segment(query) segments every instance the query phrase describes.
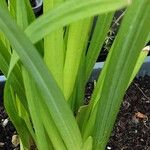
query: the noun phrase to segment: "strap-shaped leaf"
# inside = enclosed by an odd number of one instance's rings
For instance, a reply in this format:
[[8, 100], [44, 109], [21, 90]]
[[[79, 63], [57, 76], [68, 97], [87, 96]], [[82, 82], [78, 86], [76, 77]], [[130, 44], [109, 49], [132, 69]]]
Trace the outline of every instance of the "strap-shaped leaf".
[[56, 8], [50, 11], [49, 11], [34, 22], [26, 29], [26, 33], [33, 43], [35, 43], [41, 39], [46, 35], [58, 28], [66, 25], [77, 20], [92, 16], [98, 14], [106, 13], [112, 11], [116, 11], [114, 10], [119, 9], [128, 5], [131, 3], [131, 0], [114, 0], [112, 3], [112, 0], [85, 0], [79, 0], [73, 1], [75, 0], [65, 1], [62, 5], [60, 5]]
[[85, 59], [81, 56], [85, 55], [85, 52], [88, 41], [90, 31], [93, 19], [91, 18], [87, 18], [89, 19], [84, 19], [80, 21], [70, 24], [68, 31], [68, 37], [66, 53], [64, 68], [63, 80], [64, 88], [63, 90], [66, 100], [70, 100], [69, 99], [73, 91], [75, 84], [75, 83], [79, 69], [81, 59]]
[[[0, 27], [7, 37], [14, 48], [17, 52], [19, 56], [25, 67], [33, 77], [38, 86], [38, 88], [41, 93], [43, 102], [47, 105], [48, 105], [49, 111], [68, 149], [70, 149], [80, 149], [82, 141], [81, 138], [78, 128], [71, 112], [64, 99], [64, 98], [52, 76], [48, 71], [43, 62], [41, 58], [36, 51], [36, 50], [20, 29], [16, 27], [16, 26], [11, 20], [10, 22], [10, 17], [8, 16], [6, 11], [2, 9], [1, 5], [0, 7]], [[85, 8], [86, 4], [82, 0], [82, 5], [84, 5], [84, 7], [81, 7], [81, 5], [77, 5], [82, 8], [81, 13], [83, 18], [84, 17], [90, 16], [98, 13], [102, 11], [105, 12], [103, 9], [97, 9], [100, 8], [100, 0], [98, 2], [98, 0], [95, 2], [89, 1], [88, 5], [92, 6], [90, 11], [90, 6], [89, 8], [87, 12], [89, 11], [91, 13], [87, 15], [83, 11], [82, 13], [83, 8]], [[80, 16], [72, 20], [71, 19], [71, 17], [66, 19], [60, 15], [61, 17], [59, 18], [59, 17], [55, 16], [57, 20], [56, 23], [57, 24], [53, 23], [53, 27], [51, 31], [57, 28], [67, 24], [70, 23], [69, 21], [74, 21], [77, 19], [80, 19]], [[113, 10], [116, 8], [120, 8], [120, 4], [122, 6], [127, 3], [123, 0], [122, 2], [118, 0], [117, 6], [113, 7], [113, 9], [109, 9], [108, 11]], [[60, 18], [63, 20], [59, 25], [61, 26], [56, 26], [59, 21]], [[66, 7], [62, 7], [62, 12], [65, 12]], [[74, 1], [73, 1], [69, 3], [69, 6], [74, 3]], [[78, 6], [74, 9], [78, 11]], [[72, 11], [75, 16], [76, 16], [74, 11]], [[68, 6], [68, 3], [66, 3], [66, 6]], [[71, 7], [67, 9], [72, 9], [72, 7]], [[41, 36], [39, 33], [41, 39], [43, 35]], [[74, 148], [74, 144], [75, 145], [77, 146]], [[57, 14], [59, 13], [56, 10]], [[11, 28], [8, 27], [11, 25]], [[111, 7], [113, 6], [115, 5], [111, 5]], [[69, 20], [67, 23], [67, 19]], [[38, 39], [39, 41], [39, 36]]]
[[8, 81], [5, 86], [4, 95], [4, 104], [8, 114], [11, 120], [16, 128], [18, 133], [19, 133], [19, 135], [21, 138], [22, 142], [24, 146], [24, 148], [29, 149], [30, 147], [30, 141], [28, 140], [31, 140], [31, 135], [23, 119], [19, 116], [15, 106], [13, 102], [15, 98], [15, 96], [13, 92], [15, 92], [12, 89], [12, 87], [10, 85], [9, 81]]
[[[47, 105], [50, 113], [60, 133], [68, 149], [80, 149], [82, 142], [81, 136], [76, 122], [74, 117], [68, 105], [64, 99], [63, 95], [57, 85], [51, 74], [48, 70], [42, 59], [35, 48], [30, 41], [20, 29], [13, 21], [6, 11], [0, 5], [0, 28], [4, 33], [9, 40], [11, 44], [16, 51], [22, 62], [24, 66], [33, 78], [37, 84], [38, 89], [41, 93], [42, 99], [40, 100]], [[73, 146], [76, 145], [76, 147]]]
[[150, 20], [150, 9], [149, 0], [144, 0], [142, 1], [138, 0], [134, 0], [132, 5], [128, 9], [123, 20], [121, 27], [118, 34], [112, 47], [109, 55], [106, 62], [106, 72], [103, 72], [105, 77], [102, 82], [101, 94], [99, 98], [97, 115], [94, 127], [94, 134], [93, 132], [94, 140], [94, 149], [104, 149], [107, 142], [108, 136], [111, 132], [119, 107], [122, 101], [123, 96], [130, 80], [132, 73], [141, 52], [141, 49], [144, 47], [149, 31], [150, 22], [147, 22], [147, 20]]
[[[23, 71], [24, 83], [26, 88], [26, 92], [28, 99], [29, 108], [32, 120], [33, 125], [35, 130], [36, 138], [37, 138], [36, 141], [38, 146], [41, 150], [45, 147], [47, 147], [48, 150], [49, 145], [53, 145], [50, 147], [52, 147], [57, 150], [61, 149], [64, 150], [66, 149], [62, 139], [52, 119], [47, 107], [41, 100], [42, 98], [39, 91], [37, 90], [36, 85], [32, 78], [29, 75], [23, 67]], [[44, 140], [42, 139], [47, 138]], [[35, 96], [36, 94], [36, 98]], [[37, 104], [38, 102], [38, 106]]]
[[[28, 6], [29, 1], [27, 0], [22, 0], [20, 1], [16, 0], [12, 0], [14, 1], [10, 1], [9, 4], [10, 10], [10, 14], [15, 18], [17, 23], [23, 30], [27, 28], [28, 24], [32, 22], [34, 19], [33, 15], [32, 17], [33, 13], [31, 12], [31, 8], [32, 7]], [[8, 77], [14, 67], [17, 63], [19, 59], [19, 58], [16, 52], [14, 51], [13, 51], [11, 56], [11, 60], [9, 68], [8, 75], [7, 75]], [[30, 15], [29, 13], [30, 11]]]
[[136, 75], [140, 69], [144, 61], [150, 50], [150, 46], [145, 46], [147, 47], [143, 48], [140, 54], [138, 59], [137, 60], [136, 64], [134, 68], [131, 76], [130, 79], [128, 86], [128, 88], [130, 84], [133, 80]]
[[93, 67], [96, 61], [101, 50], [106, 37], [110, 27], [114, 13], [112, 12], [110, 13], [99, 15], [97, 19], [95, 28], [93, 32], [92, 38], [90, 42], [90, 43], [86, 57], [86, 81], [88, 80], [93, 69]]
[[6, 76], [8, 72], [9, 65], [11, 57], [11, 56], [7, 49], [1, 40], [0, 38], [0, 68], [4, 75]]
[[[24, 90], [24, 87], [21, 74], [21, 70], [16, 66], [11, 73], [10, 80], [11, 86], [12, 84], [13, 89], [17, 94], [20, 100], [21, 98], [22, 102], [22, 103], [26, 109], [27, 111], [28, 109], [26, 101], [26, 98]], [[7, 49], [4, 45], [2, 41], [0, 39], [0, 68], [4, 75], [7, 77], [8, 70], [9, 68], [10, 58], [11, 58], [10, 54]]]
[[[63, 90], [63, 70], [65, 54], [64, 51], [64, 41], [63, 37], [64, 35], [64, 31], [63, 27], [62, 27], [44, 37], [44, 60], [46, 64], [50, 70], [55, 79], [61, 90]], [[65, 0], [45, 0], [43, 4], [43, 14], [47, 13], [47, 11], [54, 8], [58, 5], [64, 1]], [[48, 26], [48, 28], [52, 28], [50, 27]], [[60, 58], [56, 60], [56, 58]]]
[[[28, 102], [29, 109], [33, 125], [35, 132], [35, 139], [36, 139], [35, 141], [38, 149], [41, 150], [43, 149], [48, 150], [48, 140], [50, 139], [46, 139], [46, 134], [44, 130], [45, 130], [43, 124], [41, 117], [42, 117], [41, 114], [37, 114], [40, 113], [40, 100], [36, 92], [36, 88], [35, 84], [32, 83], [34, 83], [30, 77], [29, 75], [24, 68], [22, 68], [22, 72], [25, 86], [26, 94]], [[36, 97], [35, 99], [35, 95], [36, 93]], [[43, 139], [43, 140], [41, 139], [42, 137]]]

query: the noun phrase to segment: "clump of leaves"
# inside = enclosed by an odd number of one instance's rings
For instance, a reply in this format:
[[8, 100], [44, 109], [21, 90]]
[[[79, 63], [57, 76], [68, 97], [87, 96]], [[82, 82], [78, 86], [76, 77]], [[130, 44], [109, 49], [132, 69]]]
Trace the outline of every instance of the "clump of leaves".
[[[149, 0], [135, 0], [131, 1], [127, 0], [94, 0], [81, 0], [71, 1], [55, 0], [51, 1], [45, 0], [43, 3], [44, 10], [43, 15], [36, 19], [32, 11], [29, 1], [25, 0], [18, 1], [16, 0], [10, 1], [8, 8], [3, 0], [0, 0], [0, 68], [7, 78], [4, 94], [4, 102], [7, 111], [20, 136], [20, 145], [21, 149], [30, 149], [33, 144], [35, 149], [44, 150], [59, 149], [76, 150], [100, 150], [105, 149], [111, 131], [124, 94], [127, 88], [139, 69], [148, 52], [142, 50], [147, 40], [150, 32], [149, 28], [150, 24], [147, 20], [150, 20], [150, 9]], [[94, 65], [105, 40], [111, 24], [114, 13], [117, 9], [127, 7], [126, 11], [117, 35], [111, 48], [103, 69], [99, 77], [90, 102], [88, 105], [84, 106], [84, 90], [92, 71]], [[99, 15], [90, 41], [89, 42], [93, 21], [95, 15]]]

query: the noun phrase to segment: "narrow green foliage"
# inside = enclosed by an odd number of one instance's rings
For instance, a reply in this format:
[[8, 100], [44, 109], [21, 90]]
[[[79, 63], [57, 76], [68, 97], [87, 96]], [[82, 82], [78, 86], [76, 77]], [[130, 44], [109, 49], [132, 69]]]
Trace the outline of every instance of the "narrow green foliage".
[[[20, 69], [16, 66], [11, 73], [10, 79], [9, 83], [10, 82], [14, 90], [17, 94], [20, 99], [22, 99], [22, 102], [25, 108], [28, 109], [27, 106], [25, 94], [22, 78]], [[1, 41], [0, 42], [0, 66], [1, 70], [6, 77], [7, 77], [7, 72], [8, 74], [10, 60], [11, 56], [9, 52], [8, 53], [7, 49]]]
[[[23, 76], [25, 84], [25, 89], [28, 102], [29, 108], [30, 113], [34, 129], [35, 129], [36, 140], [35, 141], [38, 149], [40, 150], [44, 149], [48, 149], [48, 145], [44, 129], [43, 122], [41, 120], [41, 116], [42, 118], [41, 114], [38, 115], [40, 108], [40, 101], [37, 99], [39, 98], [38, 95], [37, 95], [36, 100], [34, 94], [36, 94], [38, 93], [36, 89], [36, 87], [33, 81], [34, 80], [31, 80], [29, 76], [23, 68], [22, 67], [23, 71]], [[41, 136], [42, 138], [44, 140], [41, 140]], [[39, 115], [38, 116], [38, 117], [35, 116]]]
[[[14, 5], [13, 6], [12, 8], [11, 6], [12, 10], [11, 8], [12, 12], [11, 10], [12, 13], [12, 17], [13, 15], [15, 19], [16, 17], [16, 21], [19, 26], [23, 29], [25, 29], [28, 25], [27, 11], [25, 2], [24, 0], [20, 1], [14, 0], [13, 2], [9, 2], [11, 3], [10, 6]], [[16, 64], [19, 59], [19, 58], [16, 52], [14, 51], [13, 50], [10, 64], [8, 75], [8, 77], [13, 68]]]
[[34, 22], [26, 29], [26, 33], [33, 43], [35, 43], [51, 32], [61, 27], [80, 19], [86, 18], [97, 14], [110, 12], [111, 11], [115, 11], [115, 10], [126, 6], [130, 4], [132, 2], [129, 0], [115, 0], [113, 3], [112, 0], [94, 0], [96, 1], [90, 0], [77, 0], [75, 1], [71, 0], [65, 2], [61, 5], [57, 7], [51, 11], [49, 11]]
[[[40, 17], [35, 18], [29, 0], [14, 0], [9, 2], [8, 7], [4, 1], [0, 0], [0, 68], [7, 78], [4, 93], [4, 102], [6, 110], [20, 137], [20, 149], [25, 150], [29, 150], [32, 148], [40, 150], [105, 150], [106, 145], [115, 121], [124, 93], [136, 75], [148, 53], [148, 47], [144, 45], [149, 41], [150, 23], [146, 21], [150, 19], [150, 9], [149, 0], [113, 0], [80, 0], [43, 0], [43, 13]], [[85, 88], [99, 54], [102, 49], [111, 25], [115, 11], [123, 7], [127, 7], [126, 12], [114, 41], [97, 82], [89, 104], [84, 105], [84, 100]]]
[[[63, 28], [59, 28], [59, 29], [53, 32], [46, 36], [45, 35], [44, 42], [44, 59], [49, 69], [54, 77], [54, 78], [57, 82], [57, 83], [61, 90], [63, 90], [63, 75], [64, 57], [65, 57], [64, 52], [64, 45], [63, 47], [64, 42], [63, 40], [64, 30]], [[63, 0], [46, 0], [44, 4], [44, 13], [45, 13], [49, 10], [50, 10], [63, 2]], [[56, 60], [56, 58], [60, 58]]]
[[100, 50], [101, 50], [106, 37], [110, 27], [110, 25], [112, 21], [113, 15], [115, 13], [106, 13], [108, 14], [99, 15], [96, 21], [96, 25], [94, 31], [93, 30], [93, 35], [91, 40], [90, 43], [86, 57], [86, 82], [90, 76], [91, 73], [94, 65], [97, 59], [98, 54], [99, 56]]
[[[97, 115], [94, 126], [93, 127], [94, 131], [93, 135], [95, 140], [94, 141], [94, 149], [103, 149], [105, 146], [110, 133], [118, 111], [121, 103], [121, 100], [130, 80], [131, 75], [141, 50], [144, 46], [147, 37], [149, 32], [149, 27], [148, 29], [149, 24], [146, 23], [146, 20], [149, 20], [149, 15], [150, 8], [147, 0], [142, 2], [137, 0], [135, 0], [132, 6], [129, 7], [127, 11], [116, 39], [113, 45], [105, 65], [106, 69], [106, 72], [105, 69], [102, 75], [105, 77], [101, 83], [102, 83], [101, 94], [98, 101], [98, 106]], [[131, 26], [126, 26], [126, 24], [131, 24]], [[132, 16], [132, 15], [134, 14], [134, 20]], [[92, 113], [91, 116], [92, 118]]]
[[[9, 116], [10, 116], [10, 118], [15, 126], [20, 136], [22, 142], [24, 146], [24, 148], [29, 149], [30, 147], [30, 143], [31, 137], [30, 132], [29, 132], [27, 127], [23, 119], [19, 116], [15, 106], [13, 102], [14, 100], [15, 102], [15, 96], [13, 91], [10, 85], [9, 84], [9, 80], [5, 86], [4, 101], [5, 106]], [[21, 129], [20, 127], [21, 125]]]
[[142, 65], [144, 60], [145, 60], [145, 58], [148, 54], [150, 50], [150, 46], [145, 46], [147, 47], [143, 48], [138, 58], [135, 66], [133, 70], [132, 74], [130, 78], [129, 85], [127, 86], [129, 86], [131, 82], [132, 82], [138, 71]]
[[[33, 78], [37, 84], [39, 89], [41, 93], [42, 98], [41, 100], [47, 105], [49, 110], [56, 125], [61, 135], [64, 139], [69, 149], [70, 149], [74, 146], [71, 145], [77, 145], [76, 149], [80, 149], [78, 148], [81, 147], [82, 139], [81, 141], [81, 136], [78, 128], [72, 113], [64, 99], [63, 95], [57, 85], [51, 74], [48, 72], [47, 68], [43, 62], [42, 58], [39, 55], [37, 51], [30, 41], [25, 35], [11, 19], [5, 10], [0, 6], [0, 26], [3, 31], [8, 38], [14, 49], [17, 51], [18, 55], [29, 73], [32, 74]], [[8, 27], [11, 25], [11, 28]], [[5, 16], [2, 15], [5, 14]], [[28, 45], [25, 44], [28, 43]]]
[[75, 23], [70, 25], [69, 27], [68, 36], [67, 46], [65, 62], [64, 67], [64, 81], [63, 79], [64, 86], [64, 90], [63, 90], [66, 100], [70, 100], [69, 99], [73, 91], [75, 84], [75, 83], [77, 76], [78, 70], [79, 72], [79, 67], [82, 57], [85, 52], [87, 44], [88, 38], [89, 40], [89, 35], [91, 27], [92, 20], [89, 18]]
[[82, 149], [85, 150], [91, 150], [92, 148], [93, 140], [91, 136], [89, 137], [88, 137], [84, 144]]

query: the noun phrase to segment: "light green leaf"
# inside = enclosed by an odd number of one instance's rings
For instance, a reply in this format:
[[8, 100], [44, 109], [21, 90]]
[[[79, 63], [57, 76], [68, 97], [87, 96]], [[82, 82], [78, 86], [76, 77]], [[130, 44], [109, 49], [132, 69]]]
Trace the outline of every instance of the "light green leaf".
[[86, 81], [88, 80], [93, 69], [94, 65], [101, 50], [106, 37], [110, 27], [114, 13], [112, 12], [110, 13], [99, 15], [97, 19], [95, 28], [93, 32], [92, 38], [90, 42], [90, 43], [86, 57]]
[[91, 27], [92, 23], [92, 18], [87, 18], [89, 19], [85, 19], [72, 24], [69, 26], [68, 37], [66, 54], [64, 68], [64, 72], [63, 81], [64, 87], [63, 91], [66, 100], [70, 100], [69, 99], [73, 91], [75, 84], [76, 79], [78, 74], [79, 68], [80, 63], [83, 55], [85, 55], [85, 52], [88, 40]]
[[[20, 67], [19, 69], [18, 66], [17, 67], [16, 65], [11, 73], [10, 80], [11, 86], [12, 84], [13, 89], [17, 94], [22, 103], [26, 109], [27, 110], [28, 110], [26, 101], [26, 97], [25, 95], [23, 83], [21, 73]], [[4, 45], [0, 39], [0, 68], [2, 72], [3, 72], [6, 77], [7, 77], [8, 70], [9, 68], [10, 59], [10, 57], [11, 59], [10, 54], [7, 49]]]
[[7, 112], [16, 129], [17, 129], [17, 133], [18, 132], [20, 137], [21, 137], [22, 142], [25, 148], [29, 149], [30, 147], [30, 143], [29, 143], [30, 141], [28, 140], [31, 140], [31, 136], [29, 131], [23, 119], [19, 116], [17, 111], [13, 102], [15, 101], [15, 96], [13, 91], [10, 85], [9, 81], [7, 81], [6, 85], [5, 83], [4, 98], [4, 104]]
[[119, 9], [128, 5], [131, 3], [131, 0], [116, 0], [112, 2], [112, 0], [85, 0], [79, 0], [73, 1], [75, 0], [65, 1], [62, 5], [60, 5], [56, 8], [47, 12], [47, 13], [40, 17], [34, 22], [26, 29], [26, 33], [32, 42], [35, 43], [51, 32], [59, 28], [60, 27], [64, 26], [81, 19], [96, 15], [97, 14], [108, 13], [106, 12], [114, 11], [117, 9]]
[[[39, 90], [41, 94], [43, 102], [44, 103], [48, 106], [49, 111], [56, 125], [58, 130], [64, 141], [68, 149], [72, 149], [74, 147], [74, 149], [78, 149], [82, 146], [82, 141], [80, 133], [77, 124], [73, 115], [61, 92], [51, 74], [48, 70], [44, 63], [42, 59], [35, 48], [30, 41], [25, 35], [12, 20], [11, 18], [5, 10], [0, 6], [0, 29], [3, 31], [17, 53], [24, 66], [33, 78], [36, 83]], [[75, 148], [74, 146], [75, 144], [76, 146]]]
[[146, 46], [145, 49], [144, 47], [140, 54], [138, 59], [137, 60], [136, 64], [133, 70], [132, 74], [130, 78], [130, 81], [128, 86], [128, 88], [130, 84], [133, 80], [136, 75], [140, 69], [144, 61], [150, 50], [150, 46]]
[[[14, 18], [15, 18], [17, 23], [21, 28], [22, 29], [24, 30], [26, 27], [27, 29], [27, 27], [30, 22], [29, 20], [30, 20], [28, 15], [28, 11], [30, 11], [30, 9], [31, 8], [27, 7], [27, 3], [26, 1], [28, 0], [23, 0], [19, 1], [17, 0], [13, 0], [15, 1], [10, 1], [9, 6], [10, 4], [10, 12]], [[19, 58], [15, 50], [14, 52], [13, 50], [11, 58], [10, 65], [8, 73], [7, 77], [8, 76], [9, 78], [9, 75], [16, 64], [18, 62]]]
[[[63, 90], [63, 74], [64, 58], [65, 58], [64, 51], [64, 43], [63, 39], [64, 33], [64, 29], [62, 28], [60, 28], [55, 31], [44, 37], [44, 60], [46, 63], [46, 64], [51, 72], [57, 83], [61, 90]], [[44, 1], [44, 14], [49, 10], [56, 7], [58, 5], [64, 1], [62, 0], [48, 0]], [[60, 58], [56, 60], [56, 58]]]
[[[106, 74], [103, 74], [105, 77], [102, 83], [102, 89], [98, 104], [98, 109], [93, 133], [94, 143], [94, 150], [104, 149], [106, 145], [114, 123], [118, 111], [121, 103], [122, 99], [127, 87], [135, 65], [141, 52], [141, 49], [144, 47], [149, 31], [150, 22], [147, 22], [147, 20], [150, 20], [150, 9], [149, 0], [144, 0], [142, 1], [138, 0], [134, 0], [132, 5], [128, 8], [125, 15], [118, 34], [112, 47], [109, 55], [106, 62], [106, 68], [107, 72], [103, 72]], [[134, 19], [133, 17], [134, 14]]]
[[33, 81], [30, 77], [28, 73], [26, 72], [24, 68], [22, 68], [22, 72], [24, 81], [25, 89], [28, 102], [29, 109], [33, 125], [33, 127], [35, 131], [35, 139], [36, 139], [35, 141], [38, 149], [41, 150], [48, 150], [48, 139], [46, 139], [46, 135], [44, 130], [44, 126], [41, 118], [42, 117], [40, 113], [40, 100], [38, 96], [35, 99], [35, 94], [37, 95], [36, 87]]
[[85, 142], [83, 147], [82, 150], [92, 150], [93, 139], [90, 135]]

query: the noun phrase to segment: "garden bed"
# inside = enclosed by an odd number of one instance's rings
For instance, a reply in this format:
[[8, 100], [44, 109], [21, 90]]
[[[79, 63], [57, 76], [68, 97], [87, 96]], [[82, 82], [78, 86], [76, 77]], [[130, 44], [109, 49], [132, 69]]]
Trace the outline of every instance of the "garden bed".
[[[123, 102], [115, 124], [114, 129], [111, 136], [107, 146], [105, 150], [149, 150], [150, 148], [150, 76], [146, 76], [142, 78], [140, 77], [135, 79], [125, 94]], [[85, 99], [85, 104], [87, 104], [90, 98], [93, 88], [93, 84], [89, 83], [87, 87]]]
[[115, 126], [108, 145], [107, 149], [118, 150], [149, 150], [150, 148], [150, 76], [146, 76], [143, 78], [135, 79], [134, 81], [126, 93], [121, 107], [121, 111], [119, 112]]
[[[138, 79], [136, 78], [130, 87], [127, 91], [124, 97], [124, 101], [123, 102], [119, 113], [117, 119], [115, 126], [108, 144], [106, 149], [109, 150], [149, 150], [150, 146], [150, 76], [146, 76], [143, 78], [139, 77]], [[2, 103], [0, 103], [0, 150], [14, 150], [20, 149], [15, 147], [12, 143], [12, 136], [17, 134], [16, 133], [15, 128], [14, 128], [5, 111]], [[87, 104], [90, 98], [93, 88], [93, 83], [88, 83], [88, 84], [85, 95], [85, 103]]]

